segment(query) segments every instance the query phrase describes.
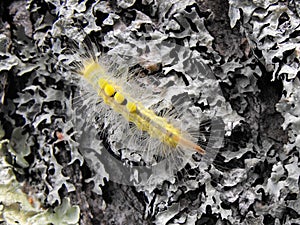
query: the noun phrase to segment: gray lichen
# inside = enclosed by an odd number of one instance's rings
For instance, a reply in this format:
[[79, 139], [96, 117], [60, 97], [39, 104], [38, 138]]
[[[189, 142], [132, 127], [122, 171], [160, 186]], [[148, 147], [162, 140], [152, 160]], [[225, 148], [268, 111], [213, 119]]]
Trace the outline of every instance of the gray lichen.
[[[17, 224], [29, 225], [40, 224], [73, 225], [78, 224], [80, 210], [78, 206], [71, 206], [69, 198], [64, 198], [62, 204], [54, 208], [54, 213], [50, 209], [46, 210], [41, 207], [40, 198], [39, 194], [25, 193], [23, 191], [25, 184], [23, 183], [19, 183], [15, 176], [14, 171], [22, 172], [22, 170], [15, 168], [10, 164], [8, 163], [6, 158], [14, 157], [18, 165], [24, 168], [29, 166], [27, 162], [23, 157], [28, 155], [30, 150], [25, 141], [28, 135], [22, 135], [19, 127], [17, 128], [13, 132], [11, 140], [4, 139], [5, 133], [0, 123], [0, 173], [1, 177], [0, 188], [0, 199], [1, 203], [0, 208], [0, 222], [8, 225]], [[19, 142], [16, 142], [18, 138]]]
[[[299, 142], [300, 138], [299, 113], [299, 2], [271, 0], [267, 1], [196, 1], [192, 0], [174, 1], [147, 0], [137, 1], [120, 0], [114, 1], [38, 1], [32, 0], [0, 4], [0, 12], [7, 16], [0, 19], [0, 31], [9, 26], [12, 33], [2, 31], [0, 39], [1, 110], [0, 117], [9, 142], [2, 143], [10, 157], [10, 170], [20, 173], [35, 193], [41, 193], [43, 204], [54, 206], [59, 203], [70, 208], [70, 203], [65, 201], [65, 197], [70, 197], [72, 204], [80, 205], [81, 213], [80, 224], [114, 223], [119, 224], [282, 224], [299, 223]], [[97, 118], [97, 99], [89, 100], [79, 97], [85, 93], [69, 69], [84, 49], [68, 53], [68, 49], [75, 43], [82, 47], [88, 39], [92, 46], [99, 45], [104, 54], [129, 67], [138, 67], [147, 72], [135, 76], [141, 86], [155, 84], [148, 100], [150, 106], [155, 104], [160, 110], [176, 102], [176, 98], [184, 97], [188, 110], [183, 113], [186, 117], [215, 119], [219, 125], [215, 132], [203, 121], [204, 128], [216, 139], [209, 144], [207, 161], [196, 155], [193, 159], [182, 163], [180, 171], [156, 169], [151, 176], [134, 169], [120, 170], [116, 161], [110, 159], [111, 155], [123, 157], [122, 165], [127, 159], [139, 160], [141, 156], [130, 151], [118, 152], [123, 127], [110, 127], [109, 118]], [[137, 186], [119, 185], [116, 179], [123, 176]], [[193, 122], [186, 118], [186, 123], [192, 126]], [[147, 177], [146, 182], [140, 182], [143, 177]], [[84, 108], [90, 105], [96, 108]], [[105, 127], [105, 132], [98, 132]], [[224, 144], [220, 143], [224, 136]], [[88, 120], [93, 121], [94, 127]]]

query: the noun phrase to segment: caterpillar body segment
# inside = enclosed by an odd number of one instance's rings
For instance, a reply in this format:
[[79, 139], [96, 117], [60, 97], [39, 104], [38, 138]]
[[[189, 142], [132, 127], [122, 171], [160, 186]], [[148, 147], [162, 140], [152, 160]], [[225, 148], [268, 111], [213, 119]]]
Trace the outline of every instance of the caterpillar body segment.
[[156, 115], [154, 111], [146, 108], [141, 103], [126, 95], [120, 87], [112, 80], [110, 75], [97, 60], [87, 60], [83, 65], [80, 72], [85, 79], [91, 84], [103, 101], [107, 105], [116, 112], [122, 115], [127, 121], [131, 122], [141, 131], [147, 132], [151, 138], [157, 139], [164, 145], [162, 150], [181, 148], [199, 152], [201, 154], [205, 154], [204, 149], [192, 141], [188, 134], [176, 127], [165, 118], [160, 116]]

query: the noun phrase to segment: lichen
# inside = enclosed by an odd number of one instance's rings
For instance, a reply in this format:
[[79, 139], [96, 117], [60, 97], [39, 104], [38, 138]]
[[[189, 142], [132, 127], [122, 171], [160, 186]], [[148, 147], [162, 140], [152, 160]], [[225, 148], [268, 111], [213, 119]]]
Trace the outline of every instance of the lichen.
[[[43, 209], [36, 195], [22, 192], [24, 184], [18, 182], [14, 173], [14, 167], [6, 161], [7, 154], [11, 153], [11, 156], [16, 156], [16, 163], [23, 167], [28, 167], [28, 164], [23, 157], [21, 149], [27, 149], [23, 152], [27, 155], [29, 149], [24, 140], [27, 136], [22, 136], [19, 129], [16, 130], [12, 136], [12, 140], [4, 139], [5, 133], [0, 123], [0, 173], [1, 177], [0, 188], [0, 222], [3, 222], [8, 225], [17, 224], [29, 225], [40, 224], [73, 225], [78, 224], [80, 210], [78, 206], [71, 206], [70, 201], [68, 198], [63, 199], [63, 202], [58, 206], [54, 208], [53, 212], [49, 209]], [[14, 144], [20, 155], [16, 155], [17, 152], [10, 149]], [[18, 138], [19, 142], [15, 139]]]
[[[197, 1], [193, 0], [173, 1], [166, 0], [68, 1], [31, 1], [0, 2], [0, 14], [8, 16], [0, 20], [0, 42], [1, 108], [0, 117], [7, 132], [0, 135], [5, 139], [0, 143], [9, 157], [7, 175], [19, 174], [36, 193], [40, 194], [40, 201], [54, 208], [56, 204], [64, 204], [67, 208], [71, 207], [64, 197], [69, 197], [81, 207], [80, 224], [123, 224], [127, 223], [148, 224], [260, 224], [299, 223], [299, 143], [300, 138], [299, 79], [299, 5], [298, 1], [261, 0]], [[195, 155], [193, 160], [183, 164], [181, 170], [174, 173], [166, 168], [158, 168], [152, 173], [143, 173], [133, 167], [123, 167], [129, 157], [140, 159], [138, 155], [128, 151], [118, 152], [123, 128], [117, 125], [111, 128], [109, 118], [97, 118], [97, 104], [80, 97], [85, 93], [69, 69], [75, 62], [87, 42], [98, 52], [97, 45], [103, 53], [123, 65], [144, 70], [143, 74], [135, 74], [140, 85], [148, 85], [150, 90], [149, 105], [158, 105], [159, 110], [176, 103], [178, 97], [189, 97], [187, 117], [216, 119], [219, 133], [210, 145], [209, 160], [201, 161], [201, 157]], [[16, 192], [21, 200], [28, 205], [28, 193]], [[13, 209], [18, 216], [24, 207], [17, 202]], [[74, 42], [80, 47], [78, 51], [67, 52]], [[111, 155], [120, 156], [123, 161], [113, 160]], [[13, 181], [18, 189], [26, 185]], [[204, 126], [207, 133], [213, 134], [208, 125]], [[165, 90], [165, 98], [161, 97], [160, 89]], [[194, 125], [187, 118], [185, 126]], [[95, 105], [94, 109], [87, 109], [86, 105]], [[73, 215], [78, 219], [77, 206]], [[124, 184], [136, 184], [131, 187]], [[93, 125], [86, 120], [93, 120]]]

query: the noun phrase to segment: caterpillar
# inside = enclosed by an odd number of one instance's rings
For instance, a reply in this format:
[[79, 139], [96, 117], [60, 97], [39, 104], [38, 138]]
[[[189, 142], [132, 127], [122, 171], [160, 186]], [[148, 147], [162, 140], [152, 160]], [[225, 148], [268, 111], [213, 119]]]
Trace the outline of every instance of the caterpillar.
[[[138, 76], [136, 72], [129, 72], [129, 66], [131, 63], [125, 60], [124, 61], [110, 57], [105, 57], [101, 52], [99, 57], [83, 43], [83, 48], [79, 47], [72, 51], [71, 57], [65, 56], [65, 59], [70, 60], [75, 68], [73, 72], [80, 85], [83, 93], [80, 95], [81, 99], [93, 99], [90, 101], [85, 101], [77, 104], [77, 107], [84, 107], [83, 111], [87, 111], [91, 113], [85, 112], [91, 120], [97, 116], [99, 122], [105, 125], [99, 127], [102, 133], [106, 129], [111, 129], [109, 138], [114, 145], [115, 150], [114, 153], [119, 152], [123, 159], [129, 159], [136, 162], [141, 162], [148, 166], [161, 166], [161, 160], [167, 159], [167, 165], [163, 166], [173, 171], [182, 168], [196, 152], [203, 157], [208, 156], [213, 158], [217, 152], [211, 147], [204, 147], [199, 144], [199, 118], [193, 118], [193, 112], [189, 112], [190, 106], [187, 102], [188, 93], [179, 92], [174, 82], [170, 82], [172, 79], [164, 77], [159, 78], [160, 81], [167, 80], [164, 84], [164, 88], [168, 88], [168, 90], [158, 91], [159, 87], [157, 79], [152, 76]], [[163, 96], [158, 96], [171, 89], [176, 98], [171, 105], [165, 104], [160, 104], [171, 94], [167, 93]], [[216, 134], [215, 137], [210, 137], [210, 139], [222, 139], [222, 134]], [[158, 68], [150, 64], [146, 64], [145, 68]], [[142, 66], [144, 59], [138, 61]], [[169, 105], [171, 109], [165, 110]], [[174, 167], [172, 170], [168, 167]], [[210, 152], [206, 152], [207, 148]]]
[[144, 107], [143, 104], [134, 99], [132, 96], [126, 95], [126, 92], [123, 92], [122, 87], [117, 86], [101, 63], [96, 60], [91, 60], [83, 63], [83, 67], [80, 72], [86, 81], [90, 83], [101, 98], [103, 102], [112, 108], [116, 112], [122, 115], [128, 122], [132, 122], [141, 132], [146, 131], [151, 138], [156, 139], [162, 143], [162, 147], [161, 151], [165, 153], [172, 149], [179, 148], [196, 151], [205, 155], [205, 151], [189, 137], [186, 133], [175, 126], [165, 118], [162, 117], [155, 114], [153, 110], [150, 110]]

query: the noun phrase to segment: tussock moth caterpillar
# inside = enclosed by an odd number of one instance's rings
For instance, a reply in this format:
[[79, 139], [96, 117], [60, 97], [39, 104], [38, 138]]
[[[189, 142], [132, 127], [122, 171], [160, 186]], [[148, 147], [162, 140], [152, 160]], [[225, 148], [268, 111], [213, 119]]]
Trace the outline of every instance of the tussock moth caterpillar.
[[143, 104], [127, 94], [125, 90], [122, 90], [122, 87], [118, 86], [116, 82], [112, 77], [107, 70], [97, 59], [95, 60], [89, 59], [91, 60], [84, 61], [80, 73], [86, 81], [90, 83], [101, 99], [101, 100], [117, 113], [123, 116], [126, 121], [133, 123], [140, 132], [141, 134], [145, 132], [148, 134], [151, 141], [156, 141], [160, 142], [159, 147], [159, 152], [165, 153], [179, 148], [196, 151], [202, 154], [206, 153], [186, 132], [177, 127], [165, 118], [156, 114], [153, 110], [146, 108]]
[[[200, 125], [201, 109], [190, 104], [189, 91], [184, 82], [175, 76], [165, 77], [155, 77], [155, 75], [146, 75], [141, 72], [129, 72], [129, 67], [136, 64], [146, 64], [145, 68], [151, 72], [149, 65], [156, 67], [155, 62], [145, 63], [146, 54], [134, 57], [132, 55], [120, 52], [121, 58], [117, 54], [97, 56], [85, 43], [71, 51], [71, 55], [62, 57], [61, 60], [67, 60], [69, 65], [75, 66], [73, 75], [82, 89], [76, 106], [86, 112], [89, 121], [96, 117], [100, 123], [99, 127], [102, 133], [108, 133], [107, 139], [114, 154], [119, 155], [122, 160], [129, 161], [131, 167], [138, 168], [143, 166], [152, 167], [152, 174], [161, 175], [161, 170], [169, 170], [165, 174], [163, 180], [176, 170], [183, 168], [191, 160], [193, 153], [200, 153], [200, 157], [214, 158], [216, 151], [213, 145], [206, 146], [207, 151], [202, 147], [199, 133]], [[222, 141], [222, 129], [212, 128], [219, 133], [211, 135], [209, 139], [219, 143]], [[195, 78], [196, 82], [201, 82], [201, 79]], [[131, 179], [139, 180], [129, 175]], [[151, 174], [146, 179], [151, 179]], [[139, 175], [143, 172], [139, 169]], [[176, 84], [180, 80], [180, 85]]]

